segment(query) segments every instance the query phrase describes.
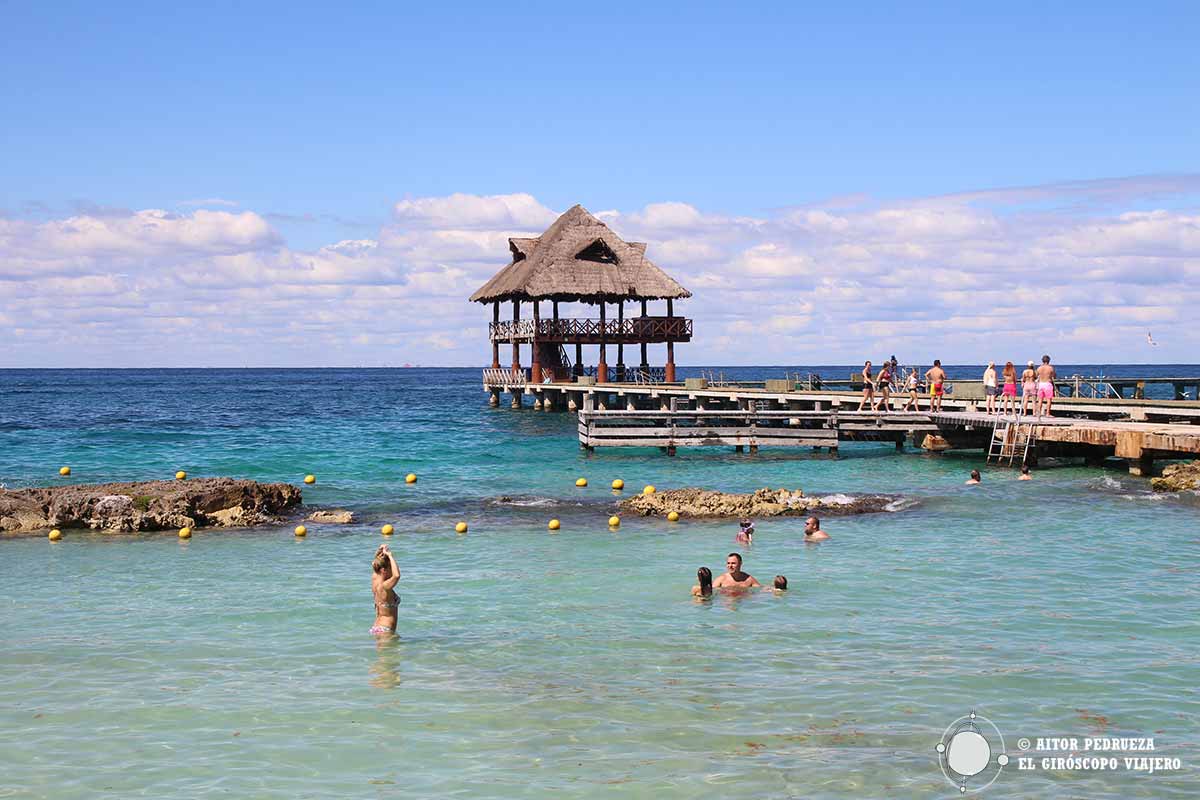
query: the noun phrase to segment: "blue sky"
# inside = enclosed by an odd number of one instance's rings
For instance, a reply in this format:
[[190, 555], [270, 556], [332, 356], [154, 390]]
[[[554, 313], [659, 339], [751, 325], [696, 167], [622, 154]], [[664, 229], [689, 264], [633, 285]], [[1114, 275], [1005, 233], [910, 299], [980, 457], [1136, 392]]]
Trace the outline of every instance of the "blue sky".
[[[202, 208], [231, 215], [252, 214], [271, 228], [247, 247], [312, 254], [344, 240], [381, 242], [397, 235], [396, 203], [461, 194], [483, 197], [529, 194], [545, 209], [559, 212], [575, 203], [632, 217], [653, 204], [683, 203], [710, 217], [777, 220], [795, 208], [879, 208], [1010, 187], [1069, 187], [1092, 182], [1134, 180], [1100, 199], [1068, 190], [1008, 201], [1005, 215], [1034, 212], [1074, 225], [1079, 215], [1167, 211], [1183, 219], [1183, 276], [1196, 264], [1190, 248], [1200, 136], [1200, 15], [1195, 4], [1006, 4], [989, 11], [956, 4], [805, 6], [801, 4], [503, 4], [305, 6], [294, 4], [113, 4], [9, 4], [0, 52], [0, 106], [5, 109], [0, 171], [0, 218], [32, 225], [160, 210], [186, 216]], [[121, 259], [159, 259], [135, 246], [133, 253], [91, 252], [93, 276], [130, 274]], [[14, 261], [36, 257], [28, 244], [8, 253], [7, 286], [28, 290], [40, 273]], [[429, 262], [464, 271], [464, 286], [486, 274], [486, 256], [433, 255]], [[421, 361], [474, 363], [468, 350], [417, 349]], [[700, 346], [697, 353], [741, 362], [745, 354]], [[51, 351], [31, 346], [20, 359], [45, 359]], [[419, 264], [393, 264], [401, 279]], [[221, 359], [199, 347], [186, 357]], [[369, 349], [340, 356], [377, 360]], [[1150, 192], [1140, 175], [1163, 180]], [[21, 241], [47, 240], [22, 228]], [[724, 253], [726, 267], [744, 252]]]

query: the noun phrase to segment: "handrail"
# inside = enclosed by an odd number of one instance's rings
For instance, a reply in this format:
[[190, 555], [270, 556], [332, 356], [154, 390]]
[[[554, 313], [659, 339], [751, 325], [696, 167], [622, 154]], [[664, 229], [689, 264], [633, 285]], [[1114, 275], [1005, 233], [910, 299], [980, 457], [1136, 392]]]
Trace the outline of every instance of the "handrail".
[[534, 320], [530, 319], [501, 321], [489, 323], [489, 335], [492, 340], [532, 339], [536, 336], [540, 338], [620, 338], [691, 337], [693, 329], [693, 320], [682, 317], [652, 317], [648, 316], [617, 320], [605, 320], [602, 324], [599, 319], [567, 318]]
[[525, 386], [528, 382], [526, 371], [522, 369], [516, 370], [509, 368], [485, 368], [482, 372], [483, 383], [493, 385], [499, 384], [513, 386]]

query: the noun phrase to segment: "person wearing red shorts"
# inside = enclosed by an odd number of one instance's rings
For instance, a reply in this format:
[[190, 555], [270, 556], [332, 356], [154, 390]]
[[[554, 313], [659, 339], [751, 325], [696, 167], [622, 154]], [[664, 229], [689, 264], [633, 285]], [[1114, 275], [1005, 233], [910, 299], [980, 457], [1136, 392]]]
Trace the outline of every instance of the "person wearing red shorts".
[[925, 373], [926, 380], [930, 387], [931, 401], [931, 412], [940, 412], [942, 409], [942, 402], [944, 394], [944, 385], [946, 378], [946, 374], [941, 366], [940, 360], [935, 359], [932, 368]]

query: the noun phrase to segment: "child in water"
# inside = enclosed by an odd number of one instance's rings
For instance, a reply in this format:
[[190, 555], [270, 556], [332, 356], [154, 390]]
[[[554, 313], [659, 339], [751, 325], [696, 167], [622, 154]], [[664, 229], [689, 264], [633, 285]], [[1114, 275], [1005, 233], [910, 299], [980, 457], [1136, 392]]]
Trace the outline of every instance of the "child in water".
[[749, 545], [753, 543], [754, 523], [748, 519], [742, 519], [739, 530], [734, 540], [739, 544]]

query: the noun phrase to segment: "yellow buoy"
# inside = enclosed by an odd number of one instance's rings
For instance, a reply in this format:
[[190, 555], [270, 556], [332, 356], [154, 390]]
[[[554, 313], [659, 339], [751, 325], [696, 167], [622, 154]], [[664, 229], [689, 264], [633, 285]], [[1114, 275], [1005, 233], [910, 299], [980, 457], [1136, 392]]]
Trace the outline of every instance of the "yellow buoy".
[[621, 479], [615, 479], [612, 483], [612, 490], [622, 490], [624, 487], [624, 481]]
[[646, 485], [643, 490], [643, 494], [646, 495], [654, 494], [657, 491], [653, 485]]
[[185, 540], [190, 539], [192, 535], [192, 531], [190, 527], [184, 527], [181, 528], [178, 532], [178, 537]]
[[294, 533], [296, 537], [302, 537], [306, 536], [307, 532], [307, 528], [303, 525], [295, 526]]
[[578, 487], [586, 487], [588, 484], [587, 479], [581, 477], [576, 480], [575, 485]]
[[68, 466], [64, 466], [60, 468], [59, 473], [62, 476], [69, 476], [71, 473], [71, 468]]
[[620, 518], [615, 515], [609, 518], [608, 522], [609, 526], [615, 528], [620, 526]]
[[394, 527], [390, 524], [386, 524], [381, 527], [381, 534], [385, 536], [391, 536], [394, 532]]
[[679, 520], [680, 516], [677, 511], [670, 511], [667, 516], [668, 521], [675, 522]]
[[304, 483], [310, 485], [315, 483], [316, 479], [314, 475], [309, 474], [304, 477]]
[[54, 529], [49, 532], [48, 539], [51, 541], [57, 541], [61, 540], [62, 536], [61, 530]]
[[187, 476], [187, 472], [181, 470], [176, 472], [175, 477], [178, 480], [185, 480]]
[[455, 526], [455, 531], [460, 534], [468, 532], [468, 526], [466, 522], [458, 522]]
[[404, 480], [408, 484], [412, 484], [417, 482], [417, 477], [414, 473], [409, 473]]
[[548, 524], [548, 529], [552, 531], [556, 531], [560, 529], [560, 521], [557, 519], [551, 519]]

